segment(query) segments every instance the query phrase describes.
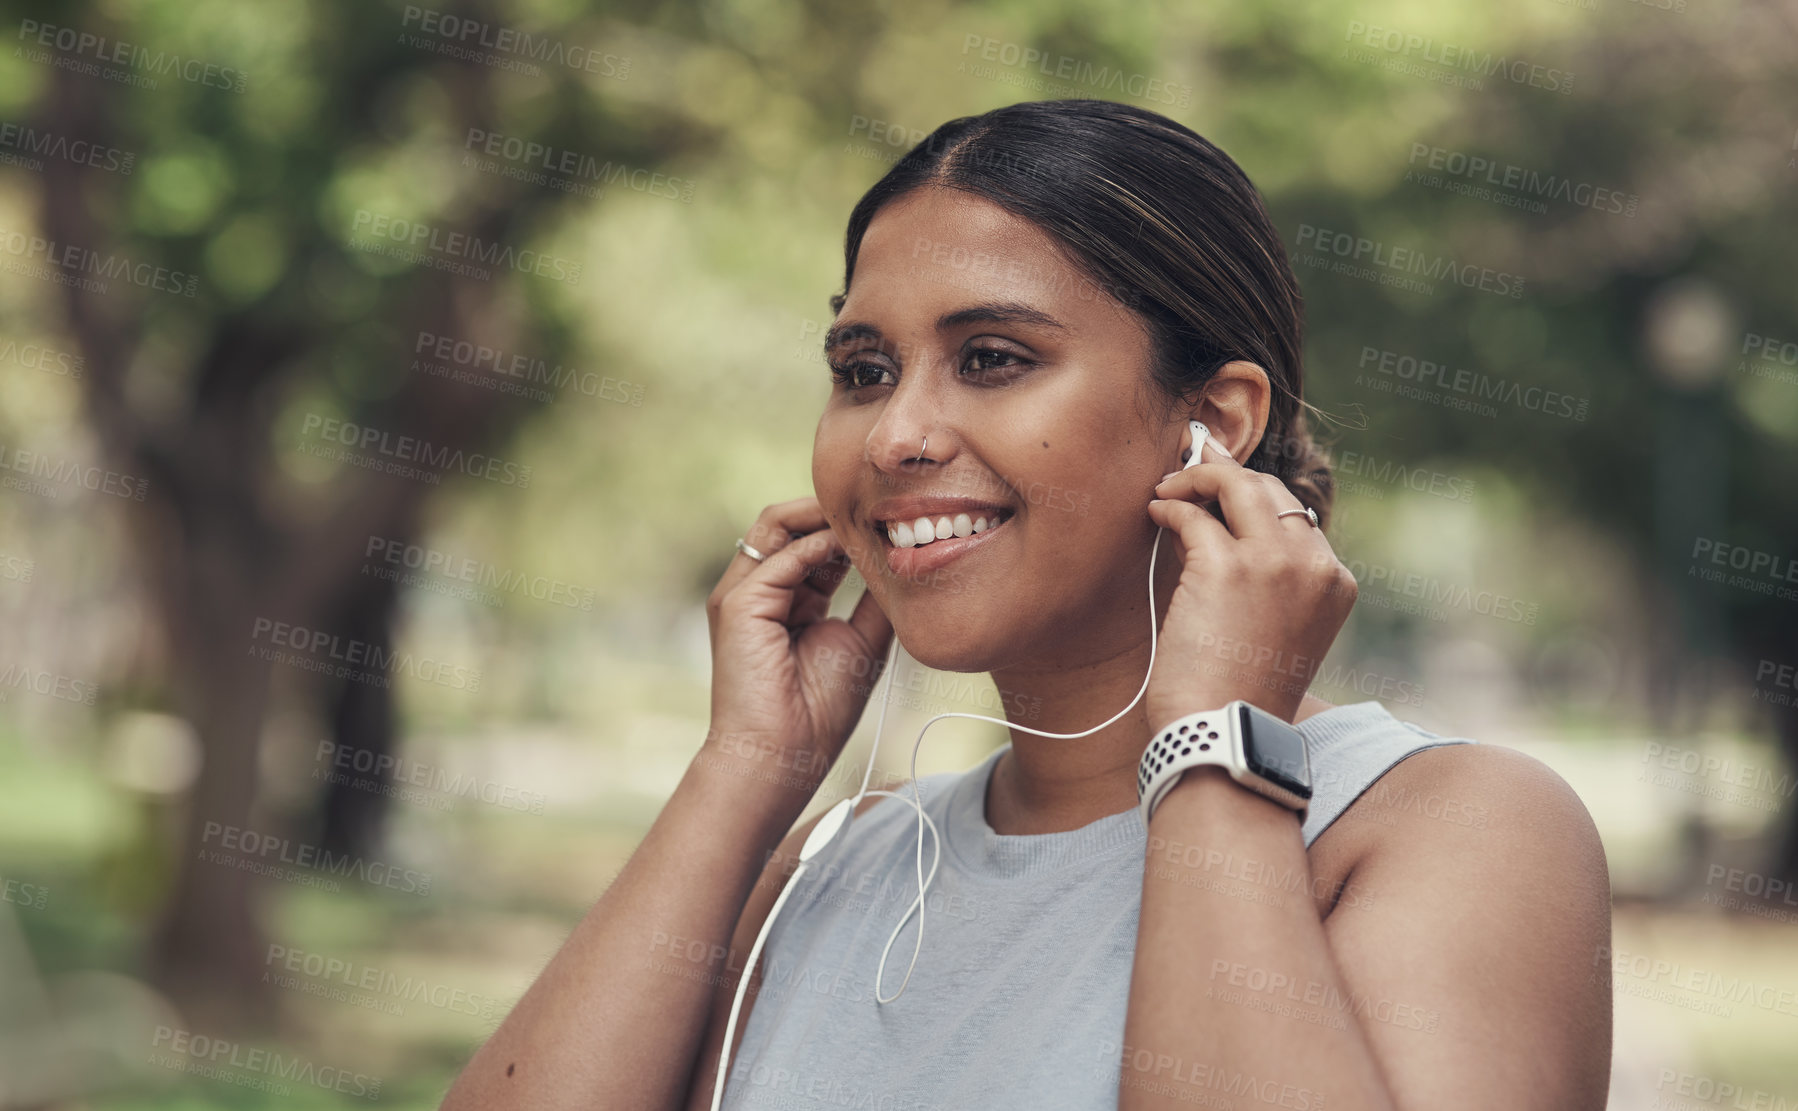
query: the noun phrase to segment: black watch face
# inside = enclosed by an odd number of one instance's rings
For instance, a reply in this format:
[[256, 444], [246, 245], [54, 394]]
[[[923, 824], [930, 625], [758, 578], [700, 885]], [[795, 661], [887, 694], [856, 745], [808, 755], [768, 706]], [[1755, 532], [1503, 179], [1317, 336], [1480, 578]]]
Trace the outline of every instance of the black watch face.
[[1245, 762], [1250, 771], [1308, 800], [1313, 796], [1304, 737], [1295, 727], [1266, 713], [1253, 713], [1248, 705], [1241, 707], [1238, 724], [1243, 743]]

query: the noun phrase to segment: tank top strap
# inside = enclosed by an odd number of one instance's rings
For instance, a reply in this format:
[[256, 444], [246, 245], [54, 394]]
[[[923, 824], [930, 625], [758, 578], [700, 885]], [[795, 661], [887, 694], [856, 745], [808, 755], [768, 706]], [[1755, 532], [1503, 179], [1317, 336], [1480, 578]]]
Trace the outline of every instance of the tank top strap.
[[1313, 797], [1301, 830], [1308, 848], [1344, 811], [1394, 766], [1412, 754], [1432, 747], [1477, 743], [1469, 738], [1439, 736], [1411, 723], [1399, 720], [1376, 700], [1333, 707], [1295, 724], [1305, 738], [1313, 783]]

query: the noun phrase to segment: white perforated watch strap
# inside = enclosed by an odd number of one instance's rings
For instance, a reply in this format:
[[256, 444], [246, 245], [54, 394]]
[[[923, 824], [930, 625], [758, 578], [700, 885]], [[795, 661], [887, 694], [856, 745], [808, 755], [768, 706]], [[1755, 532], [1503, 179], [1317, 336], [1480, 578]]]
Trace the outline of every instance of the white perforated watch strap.
[[1233, 769], [1240, 765], [1241, 756], [1237, 740], [1233, 707], [1227, 707], [1185, 715], [1157, 731], [1140, 761], [1138, 781], [1139, 803], [1145, 827], [1158, 803], [1178, 782], [1184, 771], [1194, 767], [1212, 765]]

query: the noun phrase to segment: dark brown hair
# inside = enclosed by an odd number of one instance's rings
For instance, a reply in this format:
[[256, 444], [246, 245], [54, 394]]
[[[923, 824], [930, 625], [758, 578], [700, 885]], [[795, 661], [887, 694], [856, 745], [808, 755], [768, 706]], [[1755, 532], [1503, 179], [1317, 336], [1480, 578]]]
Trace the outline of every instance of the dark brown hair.
[[1063, 246], [1085, 280], [1138, 313], [1151, 336], [1153, 400], [1165, 416], [1194, 399], [1223, 364], [1240, 358], [1264, 367], [1273, 387], [1268, 425], [1247, 466], [1276, 475], [1327, 526], [1334, 492], [1329, 460], [1308, 433], [1302, 364], [1303, 300], [1282, 243], [1258, 192], [1238, 164], [1213, 144], [1173, 119], [1130, 105], [1091, 98], [1023, 102], [944, 123], [912, 149], [860, 199], [850, 217], [846, 238], [844, 292], [831, 297], [832, 310], [841, 312], [865, 231], [884, 204], [920, 186], [943, 186], [973, 193], [1042, 228]]

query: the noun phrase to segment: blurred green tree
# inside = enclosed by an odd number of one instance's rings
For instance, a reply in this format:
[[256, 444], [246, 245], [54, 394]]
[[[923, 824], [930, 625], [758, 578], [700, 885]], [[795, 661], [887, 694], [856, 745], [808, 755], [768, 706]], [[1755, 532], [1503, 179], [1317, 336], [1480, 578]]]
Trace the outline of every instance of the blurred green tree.
[[[466, 41], [427, 27], [417, 8], [344, 2], [287, 6], [244, 37], [257, 45], [249, 62], [177, 4], [120, 12], [100, 3], [38, 5], [35, 22], [187, 56], [222, 70], [218, 83], [163, 73], [152, 88], [120, 88], [68, 64], [49, 68], [31, 123], [42, 132], [142, 154], [135, 173], [102, 175], [68, 160], [46, 160], [41, 193], [42, 234], [55, 242], [110, 256], [148, 259], [197, 280], [190, 298], [113, 283], [105, 295], [64, 284], [67, 325], [86, 361], [85, 410], [114, 466], [150, 483], [133, 516], [137, 562], [164, 632], [169, 686], [205, 753], [188, 812], [181, 862], [153, 946], [155, 979], [190, 1006], [236, 1009], [253, 1004], [264, 961], [249, 872], [201, 860], [207, 826], [250, 826], [271, 674], [255, 631], [277, 621], [327, 634], [385, 673], [397, 592], [391, 583], [361, 573], [371, 536], [398, 546], [416, 541], [436, 481], [343, 465], [322, 482], [292, 466], [296, 411], [424, 444], [418, 468], [455, 480], [458, 470], [427, 458], [500, 449], [542, 402], [408, 370], [422, 332], [566, 363], [570, 339], [551, 314], [531, 311], [541, 279], [525, 265], [484, 264], [491, 277], [391, 261], [371, 249], [397, 244], [366, 233], [379, 218], [432, 229], [419, 254], [456, 233], [515, 254], [536, 247], [579, 193], [541, 188], [519, 178], [450, 169], [468, 134], [504, 127], [509, 138], [618, 165], [651, 166], [698, 140], [683, 130], [620, 125], [588, 85], [628, 74], [628, 61], [589, 44], [594, 29], [577, 23], [536, 32], [551, 52], [594, 51], [585, 68], [489, 50], [490, 66], [452, 55]], [[382, 674], [377, 681], [321, 680], [314, 691], [339, 743], [384, 754], [395, 745], [392, 700]], [[379, 824], [380, 793], [327, 787], [318, 847], [342, 854], [367, 853]], [[506, 26], [495, 9], [463, 3], [454, 17], [491, 38]], [[531, 111], [506, 116], [501, 95], [531, 97]]]

